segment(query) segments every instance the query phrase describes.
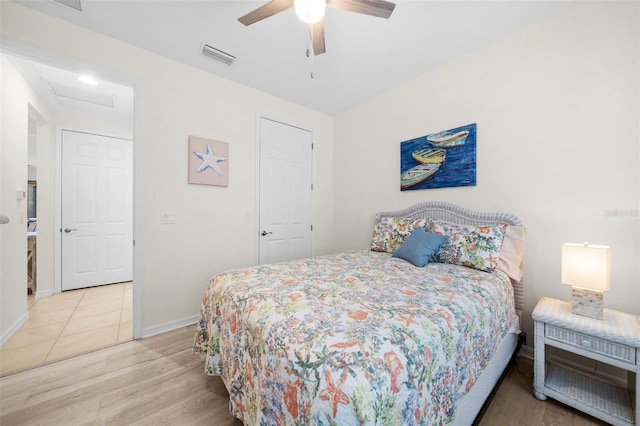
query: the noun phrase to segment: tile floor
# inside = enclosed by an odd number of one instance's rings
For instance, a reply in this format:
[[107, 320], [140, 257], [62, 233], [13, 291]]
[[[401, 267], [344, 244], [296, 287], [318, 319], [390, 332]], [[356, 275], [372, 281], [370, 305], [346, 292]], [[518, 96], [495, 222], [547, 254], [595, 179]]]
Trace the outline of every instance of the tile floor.
[[28, 296], [29, 319], [0, 350], [0, 376], [2, 376], [75, 356], [120, 343], [132, 340], [132, 282], [68, 291], [37, 299], [32, 296]]

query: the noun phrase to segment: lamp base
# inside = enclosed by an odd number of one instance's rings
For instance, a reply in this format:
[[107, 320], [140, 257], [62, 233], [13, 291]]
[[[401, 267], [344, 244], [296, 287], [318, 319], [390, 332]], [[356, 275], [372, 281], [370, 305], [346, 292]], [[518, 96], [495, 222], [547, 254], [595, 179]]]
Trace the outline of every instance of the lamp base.
[[590, 318], [602, 320], [604, 318], [603, 311], [603, 292], [594, 290], [572, 287], [572, 313]]

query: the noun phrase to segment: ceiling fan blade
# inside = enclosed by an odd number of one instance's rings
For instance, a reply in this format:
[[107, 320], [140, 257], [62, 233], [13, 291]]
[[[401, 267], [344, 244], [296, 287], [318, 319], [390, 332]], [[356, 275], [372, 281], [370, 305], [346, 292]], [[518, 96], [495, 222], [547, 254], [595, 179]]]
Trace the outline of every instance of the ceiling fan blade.
[[324, 29], [323, 20], [321, 20], [314, 24], [308, 24], [308, 29], [310, 36], [312, 40], [313, 50], [315, 55], [319, 55], [326, 52], [325, 44]]
[[395, 7], [395, 3], [382, 0], [327, 0], [327, 7], [359, 13], [387, 19], [390, 17]]
[[238, 17], [238, 21], [247, 26], [264, 19], [274, 15], [278, 13], [293, 7], [294, 1], [292, 0], [273, 0], [239, 18]]

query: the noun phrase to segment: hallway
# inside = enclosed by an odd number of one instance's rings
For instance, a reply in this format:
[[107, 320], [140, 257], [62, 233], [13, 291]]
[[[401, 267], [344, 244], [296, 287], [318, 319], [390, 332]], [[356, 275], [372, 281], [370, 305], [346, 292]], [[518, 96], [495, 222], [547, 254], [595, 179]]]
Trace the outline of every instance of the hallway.
[[29, 320], [11, 338], [0, 350], [0, 377], [10, 374], [132, 340], [132, 282], [128, 282], [91, 288], [68, 291], [37, 299], [30, 295], [28, 299]]

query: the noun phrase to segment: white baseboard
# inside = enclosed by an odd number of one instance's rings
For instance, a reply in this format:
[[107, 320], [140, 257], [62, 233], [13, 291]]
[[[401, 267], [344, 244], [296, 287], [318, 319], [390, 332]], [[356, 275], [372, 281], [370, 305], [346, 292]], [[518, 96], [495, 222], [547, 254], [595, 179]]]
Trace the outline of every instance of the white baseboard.
[[532, 347], [528, 346], [522, 346], [520, 350], [518, 355], [522, 357], [527, 358], [533, 360], [534, 358], [534, 352]]
[[161, 324], [148, 328], [142, 330], [142, 339], [149, 337], [170, 331], [197, 323], [199, 317], [197, 314], [192, 316], [173, 321]]
[[47, 289], [49, 290], [38, 291], [36, 292], [34, 297], [37, 299], [44, 297], [48, 297], [54, 294], [53, 289]]
[[[553, 350], [552, 354], [547, 352], [546, 357], [546, 361], [551, 362], [587, 375], [594, 375], [614, 384], [620, 387], [626, 387], [626, 371], [609, 366], [604, 363], [578, 356], [559, 350]], [[519, 356], [534, 360], [534, 352], [533, 347], [524, 346], [520, 349]]]
[[25, 311], [21, 317], [0, 337], [0, 348], [16, 333], [29, 318], [29, 312]]

